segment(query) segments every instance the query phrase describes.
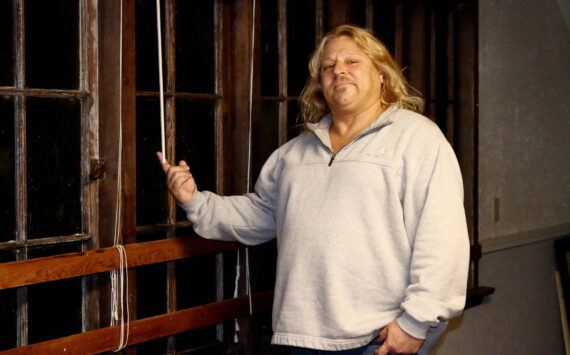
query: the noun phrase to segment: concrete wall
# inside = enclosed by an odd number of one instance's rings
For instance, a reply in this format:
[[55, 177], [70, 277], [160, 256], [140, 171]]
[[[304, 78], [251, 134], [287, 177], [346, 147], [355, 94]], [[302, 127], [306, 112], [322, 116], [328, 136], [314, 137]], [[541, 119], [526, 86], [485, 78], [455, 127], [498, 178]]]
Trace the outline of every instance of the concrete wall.
[[480, 269], [482, 284], [496, 287], [495, 293], [488, 298], [484, 304], [465, 311], [462, 317], [453, 320], [450, 324], [448, 330], [440, 341], [440, 345], [435, 354], [440, 355], [500, 355], [504, 354], [531, 355], [543, 354], [553, 355], [564, 354], [564, 348], [554, 273], [555, 267], [553, 241], [545, 241], [516, 248], [485, 254], [481, 260]]
[[[563, 10], [558, 1], [568, 3], [568, 0], [480, 0], [479, 5], [479, 104], [479, 225], [481, 241], [493, 238], [570, 223], [570, 30], [565, 20]], [[499, 198], [499, 220], [494, 222], [495, 198]]]
[[[564, 349], [554, 275], [555, 264], [553, 240], [549, 238], [559, 234], [567, 234], [570, 223], [570, 2], [566, 0], [479, 0], [479, 137], [479, 236], [484, 248], [499, 239], [507, 240], [506, 248], [484, 253], [480, 265], [480, 281], [482, 285], [496, 287], [496, 292], [482, 305], [466, 311], [463, 316], [452, 322], [436, 353], [440, 355], [455, 354], [564, 354]], [[523, 236], [530, 236], [541, 241], [525, 245]]]

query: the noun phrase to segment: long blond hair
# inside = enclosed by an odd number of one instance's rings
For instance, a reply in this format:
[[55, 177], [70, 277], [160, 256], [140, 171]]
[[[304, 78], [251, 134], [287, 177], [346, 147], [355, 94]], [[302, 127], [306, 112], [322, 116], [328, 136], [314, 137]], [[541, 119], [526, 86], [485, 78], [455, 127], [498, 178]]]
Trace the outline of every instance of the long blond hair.
[[422, 113], [424, 104], [422, 98], [411, 94], [410, 91], [417, 91], [409, 86], [400, 68], [396, 63], [383, 43], [378, 40], [371, 32], [365, 29], [349, 25], [340, 25], [324, 36], [319, 45], [312, 55], [309, 64], [309, 77], [299, 98], [300, 113], [303, 124], [319, 122], [329, 111], [323, 95], [320, 83], [320, 66], [325, 45], [332, 39], [342, 36], [349, 37], [366, 53], [383, 76], [383, 83], [381, 91], [381, 101], [383, 105], [388, 106], [394, 105]]

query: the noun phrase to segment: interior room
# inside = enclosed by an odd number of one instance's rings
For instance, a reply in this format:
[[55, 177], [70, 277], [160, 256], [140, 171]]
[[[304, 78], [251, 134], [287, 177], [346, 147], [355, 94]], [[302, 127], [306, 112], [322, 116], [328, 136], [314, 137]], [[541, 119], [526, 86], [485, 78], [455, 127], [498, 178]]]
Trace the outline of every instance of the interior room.
[[302, 133], [298, 100], [308, 78], [308, 60], [323, 36], [338, 25], [350, 24], [369, 29], [387, 47], [409, 82], [425, 101], [424, 115], [437, 124], [456, 154], [463, 179], [464, 205], [470, 244], [469, 272], [465, 310], [450, 322], [432, 354], [440, 355], [519, 354], [570, 354], [570, 336], [567, 311], [570, 306], [570, 242], [570, 135], [570, 2], [566, 0], [305, 0], [57, 0], [1, 0], [0, 5], [0, 196], [0, 354], [285, 354], [288, 348], [271, 344], [272, 318], [278, 240], [255, 246], [200, 238], [169, 190], [156, 152], [162, 152], [170, 162], [188, 161], [199, 189], [230, 196], [252, 192], [263, 165], [274, 150]]

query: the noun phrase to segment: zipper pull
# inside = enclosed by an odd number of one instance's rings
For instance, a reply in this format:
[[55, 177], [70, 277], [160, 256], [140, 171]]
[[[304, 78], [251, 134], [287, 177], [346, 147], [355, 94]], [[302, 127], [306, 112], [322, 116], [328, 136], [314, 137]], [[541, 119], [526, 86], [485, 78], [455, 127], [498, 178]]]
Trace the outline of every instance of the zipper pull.
[[330, 167], [332, 164], [336, 156], [337, 155], [333, 152], [331, 156], [331, 158], [328, 165]]

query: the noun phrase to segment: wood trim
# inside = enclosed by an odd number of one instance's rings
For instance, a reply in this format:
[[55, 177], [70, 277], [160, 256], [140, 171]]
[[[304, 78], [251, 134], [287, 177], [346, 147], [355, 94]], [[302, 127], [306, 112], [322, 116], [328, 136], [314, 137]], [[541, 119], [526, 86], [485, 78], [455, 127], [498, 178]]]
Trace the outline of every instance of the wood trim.
[[[128, 346], [198, 328], [209, 325], [218, 323], [241, 316], [246, 316], [249, 311], [249, 301], [247, 296], [231, 299], [152, 317], [133, 321], [129, 323], [129, 331]], [[119, 326], [113, 326], [60, 338], [0, 352], [3, 355], [34, 354], [58, 354], [79, 355], [99, 353], [115, 349], [119, 342]], [[270, 308], [272, 303], [273, 291], [264, 291], [253, 295], [254, 308], [256, 312]]]
[[[10, 275], [0, 278], [0, 290], [10, 288], [92, 274], [114, 270], [119, 268], [119, 255], [115, 247], [105, 248], [87, 251], [5, 263], [0, 264], [0, 275]], [[240, 244], [236, 243], [206, 240], [197, 236], [170, 239], [124, 245], [127, 254], [128, 268], [156, 263], [176, 260], [200, 255], [211, 254], [232, 250], [239, 248]]]
[[482, 253], [488, 253], [497, 251], [526, 245], [537, 242], [556, 239], [570, 235], [570, 223], [566, 223], [559, 225], [517, 233], [495, 237], [489, 239], [481, 240], [480, 243], [482, 247]]

